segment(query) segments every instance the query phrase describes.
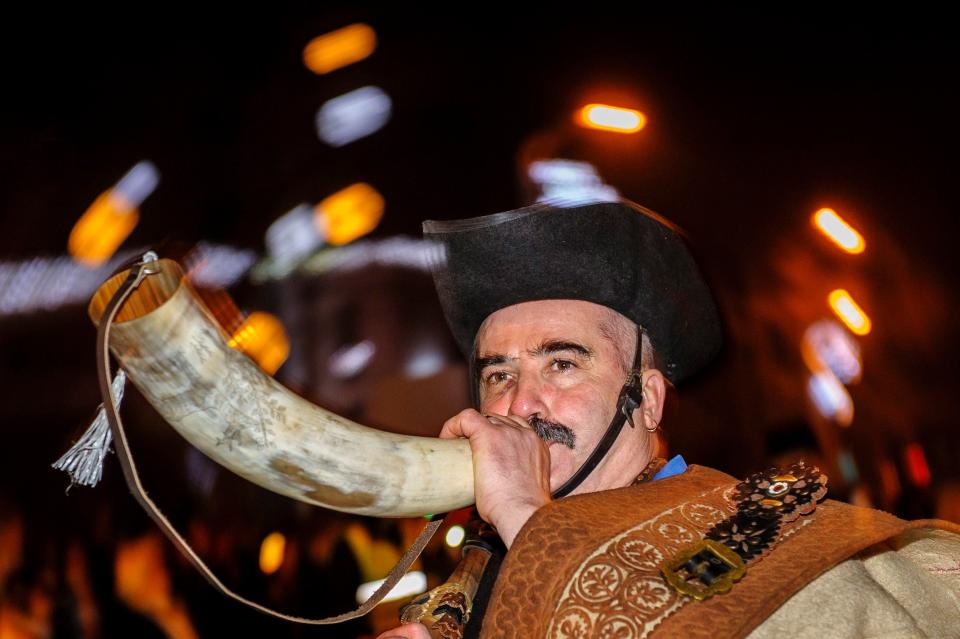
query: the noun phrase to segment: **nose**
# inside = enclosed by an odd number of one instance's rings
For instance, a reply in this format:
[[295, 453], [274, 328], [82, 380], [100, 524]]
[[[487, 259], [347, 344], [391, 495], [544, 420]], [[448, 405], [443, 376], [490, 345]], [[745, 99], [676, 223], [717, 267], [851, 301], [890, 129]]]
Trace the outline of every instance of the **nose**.
[[537, 376], [533, 374], [522, 375], [521, 374], [513, 390], [510, 401], [508, 414], [526, 419], [537, 413], [546, 415], [546, 387], [543, 381]]

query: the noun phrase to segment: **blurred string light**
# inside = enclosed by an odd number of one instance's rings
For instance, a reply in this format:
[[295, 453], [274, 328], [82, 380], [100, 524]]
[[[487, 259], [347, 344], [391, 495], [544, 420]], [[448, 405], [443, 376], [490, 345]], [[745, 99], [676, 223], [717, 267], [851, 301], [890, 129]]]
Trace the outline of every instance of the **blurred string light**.
[[292, 265], [317, 249], [323, 242], [323, 237], [315, 220], [316, 213], [313, 206], [304, 203], [297, 206], [281, 216], [271, 224], [266, 233], [265, 240], [266, 247], [269, 255], [280, 263]]
[[583, 127], [628, 134], [640, 131], [646, 124], [646, 117], [642, 112], [628, 108], [599, 104], [588, 104], [580, 109], [577, 120]]
[[254, 251], [248, 250], [239, 250], [228, 246], [211, 244], [206, 242], [199, 242], [191, 254], [196, 259], [190, 268], [190, 278], [192, 283], [199, 286], [216, 287], [227, 287], [239, 281], [249, 270], [256, 261], [256, 255]]
[[432, 260], [436, 259], [438, 250], [437, 242], [400, 236], [374, 240], [362, 240], [346, 246], [330, 248], [317, 252], [298, 264], [291, 264], [274, 259], [263, 260], [253, 268], [250, 275], [252, 283], [258, 284], [286, 277], [296, 268], [297, 272], [307, 275], [318, 275], [326, 273], [356, 271], [371, 265], [412, 269], [429, 273], [431, 269]]
[[846, 427], [852, 423], [854, 409], [852, 399], [844, 386], [830, 370], [822, 370], [811, 375], [808, 381], [808, 393], [814, 405], [820, 414], [826, 418], [831, 419], [841, 426]]
[[318, 111], [315, 119], [317, 134], [322, 141], [333, 147], [341, 147], [354, 141], [370, 135], [383, 128], [390, 119], [392, 112], [392, 101], [384, 91], [374, 86], [366, 86], [331, 99], [323, 104]]
[[139, 220], [139, 207], [155, 189], [159, 181], [159, 174], [155, 166], [149, 161], [141, 161], [123, 176], [117, 184], [99, 196], [74, 225], [68, 240], [68, 253], [79, 262], [92, 266], [97, 266], [108, 260], [132, 232]]
[[[97, 288], [123, 263], [144, 252], [145, 247], [123, 251], [99, 266], [89, 267], [79, 264], [69, 257], [37, 257], [21, 261], [0, 262], [0, 316], [54, 310], [64, 306], [86, 303]], [[236, 283], [254, 264], [257, 255], [252, 251], [202, 243], [203, 261], [191, 276], [194, 282], [202, 286], [229, 287]]]
[[928, 487], [931, 482], [931, 474], [923, 447], [917, 442], [907, 445], [904, 451], [904, 456], [908, 473], [911, 483], [918, 487], [923, 488]]
[[376, 350], [374, 343], [369, 340], [364, 340], [358, 343], [342, 347], [330, 355], [328, 366], [331, 373], [336, 377], [343, 379], [348, 379], [356, 376], [368, 366]]
[[228, 343], [230, 347], [245, 353], [252, 359], [269, 375], [273, 375], [286, 360], [290, 350], [290, 343], [283, 325], [277, 317], [269, 313], [258, 311], [250, 314], [233, 335]]
[[[426, 575], [421, 571], [410, 571], [402, 577], [390, 592], [380, 601], [382, 603], [401, 599], [425, 592], [427, 588], [427, 582]], [[356, 590], [356, 600], [360, 605], [364, 602], [386, 581], [382, 579], [361, 584]]]
[[872, 329], [872, 323], [870, 319], [847, 291], [842, 289], [838, 289], [831, 292], [828, 297], [828, 303], [835, 313], [854, 334], [862, 336], [869, 334]]
[[444, 355], [434, 344], [425, 344], [415, 350], [413, 354], [407, 359], [404, 367], [404, 371], [407, 377], [414, 379], [419, 379], [429, 377], [438, 373], [444, 366], [446, 362]]
[[402, 237], [395, 237], [376, 241], [370, 240], [324, 252], [313, 257], [304, 264], [303, 271], [310, 273], [320, 273], [329, 271], [346, 272], [359, 270], [370, 265], [410, 268], [430, 273], [430, 258], [436, 244], [432, 241]]
[[286, 547], [286, 539], [280, 532], [274, 532], [266, 536], [261, 543], [259, 558], [259, 565], [262, 572], [267, 575], [275, 573], [283, 564]]
[[865, 241], [862, 235], [858, 232], [832, 209], [828, 208], [822, 208], [812, 215], [812, 224], [825, 236], [846, 252], [852, 254], [858, 254], [865, 251]]
[[801, 351], [805, 362], [811, 371], [815, 372], [828, 367], [844, 384], [858, 383], [862, 375], [862, 361], [860, 348], [855, 339], [837, 322], [830, 320], [821, 320], [809, 326], [804, 334]]
[[113, 191], [134, 207], [139, 207], [158, 185], [160, 176], [156, 167], [152, 162], [144, 160], [138, 163], [120, 179], [118, 183], [114, 186]]
[[445, 537], [445, 541], [446, 545], [453, 548], [458, 547], [463, 543], [466, 535], [464, 528], [459, 525], [453, 525], [448, 530]]
[[356, 183], [329, 196], [313, 207], [307, 204], [301, 204], [287, 212], [271, 224], [266, 233], [265, 242], [270, 257], [255, 268], [254, 278], [260, 280], [286, 277], [306, 257], [325, 244], [344, 245], [372, 231], [383, 216], [385, 205], [383, 197], [371, 186], [365, 183]]
[[367, 24], [355, 23], [317, 37], [308, 43], [303, 52], [303, 61], [307, 68], [319, 75], [327, 74], [335, 70], [362, 60], [370, 56], [375, 50], [377, 43], [377, 38], [375, 30]]
[[52, 310], [67, 304], [85, 302], [99, 284], [109, 276], [112, 265], [94, 269], [83, 268], [68, 257], [48, 258], [37, 257], [20, 262], [0, 262], [0, 314], [7, 315], [43, 310]]
[[594, 166], [587, 162], [560, 159], [536, 160], [530, 164], [527, 171], [529, 179], [538, 186], [539, 194], [536, 201], [540, 203], [548, 203], [560, 206], [573, 206], [594, 201], [617, 201], [620, 196], [614, 187], [604, 183]]

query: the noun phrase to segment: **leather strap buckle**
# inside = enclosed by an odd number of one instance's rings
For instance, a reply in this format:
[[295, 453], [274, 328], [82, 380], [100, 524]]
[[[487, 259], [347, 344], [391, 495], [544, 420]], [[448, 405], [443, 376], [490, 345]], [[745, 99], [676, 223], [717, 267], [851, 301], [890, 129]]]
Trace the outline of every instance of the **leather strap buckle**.
[[709, 539], [705, 539], [681, 551], [661, 566], [661, 571], [669, 585], [677, 591], [701, 601], [714, 595], [729, 591], [735, 582], [742, 578], [746, 573], [746, 565], [738, 555], [722, 543]]

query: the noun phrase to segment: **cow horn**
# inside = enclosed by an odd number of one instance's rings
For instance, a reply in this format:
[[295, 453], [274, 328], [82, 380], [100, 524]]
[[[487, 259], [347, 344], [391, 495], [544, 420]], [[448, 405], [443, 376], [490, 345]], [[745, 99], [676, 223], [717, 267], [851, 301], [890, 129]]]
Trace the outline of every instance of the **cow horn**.
[[[145, 279], [119, 312], [111, 330], [110, 349], [140, 392], [185, 439], [218, 463], [264, 488], [312, 504], [359, 515], [401, 517], [447, 512], [473, 504], [474, 492], [471, 452], [467, 441], [399, 435], [363, 426], [318, 407], [278, 383], [242, 353], [228, 346], [228, 337], [191, 288], [176, 261], [160, 259], [155, 274]], [[97, 290], [87, 310], [96, 325], [110, 299], [126, 278], [126, 270], [112, 277]]]

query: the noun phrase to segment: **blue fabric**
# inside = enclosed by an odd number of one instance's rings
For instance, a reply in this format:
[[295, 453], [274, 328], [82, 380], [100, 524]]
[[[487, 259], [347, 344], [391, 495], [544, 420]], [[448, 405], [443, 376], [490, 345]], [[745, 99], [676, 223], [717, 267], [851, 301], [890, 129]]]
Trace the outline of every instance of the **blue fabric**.
[[679, 474], [683, 472], [687, 469], [687, 464], [681, 455], [677, 455], [668, 461], [666, 465], [662, 468], [654, 475], [653, 480], [657, 480]]

